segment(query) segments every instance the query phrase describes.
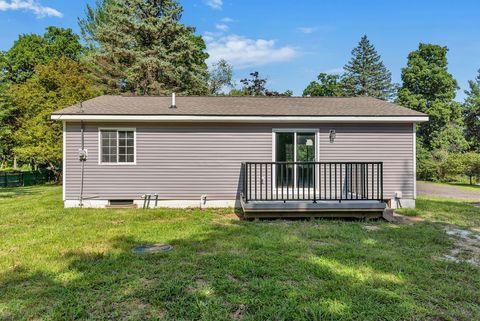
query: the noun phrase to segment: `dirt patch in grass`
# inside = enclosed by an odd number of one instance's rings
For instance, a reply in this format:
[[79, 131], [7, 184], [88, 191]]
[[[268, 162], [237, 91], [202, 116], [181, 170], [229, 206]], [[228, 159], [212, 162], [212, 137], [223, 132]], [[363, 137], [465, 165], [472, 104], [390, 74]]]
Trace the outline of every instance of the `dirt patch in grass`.
[[248, 308], [248, 306], [244, 304], [240, 304], [236, 311], [233, 313], [232, 318], [235, 320], [241, 320], [245, 314]]
[[394, 216], [398, 224], [413, 224], [421, 222], [425, 221], [424, 220], [423, 218], [414, 216], [406, 216], [399, 214], [395, 213]]
[[476, 266], [480, 266], [480, 234], [468, 230], [451, 227], [446, 227], [445, 230], [448, 235], [456, 239], [453, 247], [448, 253], [443, 255], [443, 258], [447, 260], [459, 263], [461, 262], [465, 262]]

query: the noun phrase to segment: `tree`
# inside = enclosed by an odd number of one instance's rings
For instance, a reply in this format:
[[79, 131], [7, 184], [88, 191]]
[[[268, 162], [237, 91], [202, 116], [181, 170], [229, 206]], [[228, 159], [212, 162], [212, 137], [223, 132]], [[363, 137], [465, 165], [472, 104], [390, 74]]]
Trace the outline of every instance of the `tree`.
[[280, 92], [273, 90], [274, 91], [266, 90], [265, 94], [266, 96], [277, 97], [289, 97], [293, 96], [293, 91], [291, 90], [287, 90], [284, 92]]
[[473, 152], [469, 152], [462, 155], [461, 154], [461, 158], [465, 172], [465, 173], [469, 178], [470, 184], [473, 184], [473, 180], [472, 178], [476, 177], [478, 183], [480, 180], [480, 153]]
[[194, 28], [186, 26], [180, 23], [183, 8], [174, 0], [105, 0], [97, 2], [97, 9], [87, 8], [87, 17], [79, 21], [82, 32], [91, 49], [86, 60], [93, 74], [98, 81], [106, 86], [109, 92], [135, 92], [139, 94], [167, 94], [171, 92], [177, 92], [185, 94], [206, 94], [208, 90], [207, 78], [208, 72], [205, 61], [208, 57], [205, 44], [201, 37], [194, 35]]
[[62, 156], [62, 132], [61, 123], [50, 120], [51, 112], [96, 96], [98, 92], [92, 80], [85, 76], [85, 71], [79, 63], [64, 57], [57, 60], [53, 60], [45, 65], [40, 65], [36, 67], [34, 75], [24, 83], [13, 85], [8, 92], [13, 104], [19, 112], [18, 116], [20, 125], [13, 134], [16, 144], [14, 148], [16, 154], [21, 160], [38, 165], [44, 164], [55, 170], [61, 162]]
[[393, 98], [396, 89], [391, 80], [391, 73], [387, 70], [382, 61], [380, 55], [376, 52], [375, 48], [371, 43], [365, 34], [361, 39], [357, 47], [352, 50], [352, 59], [344, 66], [345, 74], [343, 85], [346, 95], [351, 96], [370, 96], [386, 100]]
[[83, 50], [78, 35], [74, 34], [70, 28], [66, 29], [49, 26], [43, 36], [34, 34], [20, 35], [12, 47], [3, 56], [1, 64], [1, 77], [0, 81], [12, 83], [21, 83], [30, 78], [34, 71], [34, 68], [38, 65], [47, 63], [52, 59], [65, 56], [71, 59], [78, 60]]
[[16, 163], [16, 159], [12, 152], [15, 145], [13, 132], [14, 133], [20, 125], [19, 120], [19, 116], [21, 112], [12, 102], [11, 95], [8, 94], [12, 85], [24, 83], [31, 78], [35, 71], [35, 67], [49, 62], [60, 57], [68, 57], [69, 59], [78, 60], [83, 53], [83, 49], [79, 41], [79, 37], [73, 33], [71, 29], [66, 29], [54, 27], [48, 27], [43, 36], [34, 34], [24, 35], [20, 35], [18, 39], [8, 51], [0, 55], [0, 137], [1, 155], [2, 163], [13, 159], [14, 167]]
[[240, 80], [240, 81], [244, 86], [245, 91], [247, 96], [263, 96], [265, 95], [267, 90], [265, 86], [267, 82], [267, 79], [263, 78], [261, 78], [258, 71], [257, 71], [250, 73], [251, 78], [245, 78]]
[[227, 86], [228, 87], [233, 87], [233, 83], [232, 79], [233, 75], [233, 68], [226, 60], [222, 59], [212, 65], [209, 73], [209, 77], [208, 81], [209, 85], [209, 93], [213, 95], [218, 95], [222, 89]]
[[344, 96], [341, 79], [342, 79], [342, 75], [334, 74], [320, 73], [317, 78], [320, 82], [314, 81], [310, 82], [310, 84], [305, 88], [303, 92], [303, 96], [322, 96], [333, 97]]
[[428, 150], [441, 149], [453, 152], [462, 151], [468, 146], [462, 132], [463, 122], [460, 104], [454, 101], [457, 87], [457, 83], [447, 69], [447, 48], [431, 44], [420, 44], [418, 50], [411, 52], [408, 57], [407, 66], [402, 69], [402, 86], [399, 91], [396, 102], [403, 106], [425, 113], [429, 115], [429, 121], [420, 125], [417, 132], [420, 141]]
[[247, 93], [245, 88], [243, 88], [237, 89], [239, 88], [234, 88], [229, 91], [228, 96], [232, 96], [236, 97], [243, 96], [248, 96], [248, 93]]
[[470, 144], [471, 149], [480, 152], [480, 69], [478, 74], [475, 80], [469, 82], [469, 90], [465, 91], [467, 96], [463, 105], [463, 111], [465, 126], [465, 135]]

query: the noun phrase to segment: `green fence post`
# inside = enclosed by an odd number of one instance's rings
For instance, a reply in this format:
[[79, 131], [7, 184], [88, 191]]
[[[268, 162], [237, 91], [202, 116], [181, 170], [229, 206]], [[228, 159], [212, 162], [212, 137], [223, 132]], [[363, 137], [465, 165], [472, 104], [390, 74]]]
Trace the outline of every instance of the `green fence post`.
[[5, 188], [8, 187], [7, 172], [4, 172], [4, 186]]

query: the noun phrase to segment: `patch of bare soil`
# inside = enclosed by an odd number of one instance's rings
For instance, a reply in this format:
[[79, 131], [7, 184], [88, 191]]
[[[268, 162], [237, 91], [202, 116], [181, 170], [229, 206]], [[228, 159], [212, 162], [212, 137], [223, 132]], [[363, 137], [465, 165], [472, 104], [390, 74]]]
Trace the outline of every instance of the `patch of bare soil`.
[[393, 216], [395, 223], [402, 224], [413, 224], [421, 222], [425, 221], [424, 220], [424, 219], [420, 217], [407, 216], [396, 213], [394, 213]]
[[455, 239], [454, 247], [446, 254], [443, 255], [443, 258], [447, 260], [459, 263], [461, 262], [465, 262], [476, 266], [480, 266], [480, 233], [476, 233], [468, 230], [460, 229], [452, 227], [446, 227], [445, 230], [447, 234]]
[[238, 220], [240, 219], [239, 215], [238, 215], [234, 213], [230, 213], [230, 214], [223, 215], [224, 218], [229, 219]]
[[242, 319], [247, 310], [248, 306], [244, 304], [240, 304], [236, 311], [234, 312], [233, 316], [232, 316], [234, 320], [238, 320]]

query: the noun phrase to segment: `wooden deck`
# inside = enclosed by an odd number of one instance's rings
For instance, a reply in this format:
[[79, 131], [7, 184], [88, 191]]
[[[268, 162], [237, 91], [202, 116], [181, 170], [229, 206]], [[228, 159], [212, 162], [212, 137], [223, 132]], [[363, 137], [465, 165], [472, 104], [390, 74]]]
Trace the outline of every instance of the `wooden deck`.
[[317, 204], [310, 201], [247, 201], [241, 200], [242, 207], [245, 218], [274, 218], [278, 217], [285, 218], [340, 217], [363, 218], [378, 218], [382, 217], [383, 213], [387, 206], [385, 202], [375, 201], [364, 201], [346, 200], [341, 202], [337, 201], [317, 201]]

